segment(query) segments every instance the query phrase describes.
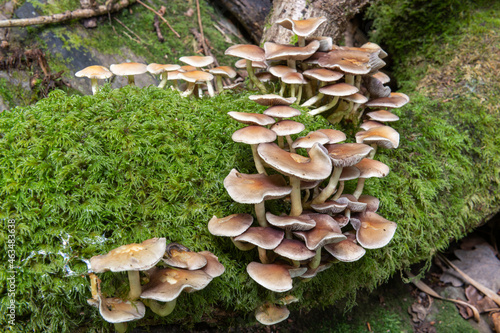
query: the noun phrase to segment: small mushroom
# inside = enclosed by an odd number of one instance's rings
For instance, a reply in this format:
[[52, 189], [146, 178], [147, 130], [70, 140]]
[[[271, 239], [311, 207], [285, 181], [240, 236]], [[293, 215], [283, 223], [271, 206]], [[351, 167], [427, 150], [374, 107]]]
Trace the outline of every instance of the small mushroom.
[[95, 65], [94, 66], [90, 66], [83, 69], [75, 73], [76, 78], [77, 77], [86, 77], [91, 79], [91, 81], [92, 93], [95, 95], [98, 89], [98, 84], [97, 80], [101, 79], [107, 79], [113, 76], [113, 74], [110, 70], [103, 66]]
[[147, 72], [147, 65], [140, 63], [130, 62], [126, 62], [128, 63], [114, 64], [110, 65], [110, 70], [114, 75], [119, 76], [128, 76], [128, 85], [135, 85], [135, 75], [143, 74]]

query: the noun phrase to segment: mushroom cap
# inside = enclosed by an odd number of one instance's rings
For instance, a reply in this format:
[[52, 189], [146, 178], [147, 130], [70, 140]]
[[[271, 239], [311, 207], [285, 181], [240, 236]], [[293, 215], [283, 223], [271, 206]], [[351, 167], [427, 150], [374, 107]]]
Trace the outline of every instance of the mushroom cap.
[[204, 82], [213, 80], [214, 76], [211, 74], [207, 72], [197, 70], [193, 70], [195, 71], [181, 72], [179, 75], [180, 78], [186, 81], [194, 83], [195, 82]]
[[181, 61], [191, 66], [196, 67], [198, 68], [207, 66], [213, 63], [215, 59], [211, 56], [184, 56], [178, 59]]
[[339, 178], [339, 181], [346, 181], [356, 179], [358, 178], [360, 174], [360, 170], [357, 167], [353, 166], [352, 166], [343, 167], [343, 168], [342, 172]]
[[259, 284], [269, 290], [277, 292], [284, 292], [292, 289], [292, 279], [288, 270], [285, 266], [277, 264], [263, 264], [256, 262], [252, 262], [247, 265], [247, 272], [252, 279]]
[[290, 313], [286, 306], [280, 306], [267, 302], [259, 307], [255, 310], [255, 317], [257, 321], [264, 325], [273, 325], [283, 321], [287, 319]]
[[283, 176], [278, 174], [273, 175], [255, 174], [247, 174], [239, 173], [236, 169], [232, 169], [228, 176], [224, 180], [224, 186], [233, 200], [240, 203], [253, 204], [261, 203], [264, 200], [282, 198], [291, 193], [292, 187], [287, 185]]
[[214, 75], [220, 75], [225, 77], [232, 78], [236, 77], [237, 73], [232, 67], [228, 66], [219, 66], [208, 70], [208, 72]]
[[167, 264], [173, 267], [185, 269], [190, 270], [196, 270], [206, 266], [207, 262], [206, 258], [202, 255], [195, 252], [190, 251], [181, 247], [173, 247], [172, 249], [168, 248], [165, 255], [167, 257], [162, 260]]
[[326, 135], [329, 139], [328, 145], [329, 144], [334, 144], [346, 140], [346, 135], [341, 131], [333, 129], [320, 129], [316, 131], [319, 132], [320, 132]]
[[272, 225], [279, 228], [284, 229], [297, 230], [295, 231], [304, 230], [309, 230], [315, 227], [316, 223], [313, 219], [311, 219], [308, 215], [304, 214], [297, 216], [290, 216], [286, 215], [280, 216], [275, 215], [269, 212], [266, 212], [266, 220]]
[[307, 45], [308, 44], [314, 40], [320, 41], [320, 45], [317, 51], [326, 52], [330, 52], [333, 48], [333, 39], [332, 37], [324, 36], [316, 36], [312, 37], [308, 37], [305, 41]]
[[294, 176], [301, 180], [312, 181], [321, 179], [325, 179], [330, 176], [332, 169], [332, 164], [326, 150], [322, 145], [315, 143], [309, 151], [309, 158], [293, 153], [287, 152], [274, 143], [263, 143], [258, 146], [257, 151], [260, 157], [272, 168], [280, 172], [289, 176]]
[[144, 317], [146, 310], [144, 304], [138, 301], [131, 302], [127, 300], [123, 300], [119, 298], [104, 298], [99, 293], [98, 297], [99, 305], [99, 311], [104, 320], [111, 323], [118, 323], [127, 322], [140, 319]]
[[360, 47], [362, 48], [374, 50], [379, 50], [379, 57], [382, 59], [388, 56], [388, 54], [377, 44], [372, 42], [368, 42], [364, 44]]
[[275, 76], [268, 72], [260, 72], [255, 74], [259, 81], [264, 82], [270, 82], [275, 81], [277, 80]]
[[349, 84], [345, 83], [335, 83], [337, 84], [333, 84], [325, 86], [320, 88], [319, 91], [320, 92], [326, 95], [333, 96], [340, 96], [342, 97], [351, 95], [356, 93], [360, 90], [358, 88]]
[[276, 105], [270, 107], [263, 112], [263, 114], [264, 114], [271, 117], [280, 118], [288, 118], [301, 115], [301, 111], [295, 108], [285, 105]]
[[367, 120], [369, 121], [364, 121], [359, 127], [364, 130], [368, 130], [372, 128], [377, 127], [384, 126], [384, 124], [376, 121]]
[[147, 270], [154, 266], [160, 261], [164, 254], [166, 249], [166, 238], [153, 238], [144, 241], [140, 244], [134, 243], [121, 246], [110, 251], [107, 254], [95, 256], [90, 259], [91, 270], [96, 273], [101, 273], [107, 271], [116, 272], [134, 270]]
[[326, 244], [332, 243], [339, 242], [347, 238], [341, 232], [340, 227], [335, 219], [330, 216], [326, 214], [310, 214], [308, 215], [316, 221], [316, 226], [312, 229], [308, 231], [297, 231], [293, 234], [304, 240], [308, 249], [313, 250], [313, 251], [320, 247], [324, 246]]
[[280, 105], [284, 105], [288, 106], [292, 104], [296, 101], [296, 97], [290, 97], [286, 98], [279, 95], [273, 94], [266, 94], [262, 95], [253, 95], [249, 96], [249, 99], [261, 105], [268, 106]]
[[194, 66], [188, 65], [184, 65], [180, 67], [179, 72], [188, 72], [197, 70], [198, 69]]
[[353, 226], [356, 231], [356, 237], [359, 244], [363, 247], [369, 249], [375, 249], [380, 248], [388, 244], [393, 237], [397, 227], [396, 223], [388, 220], [373, 212], [366, 212], [360, 216], [359, 223], [353, 223]]
[[242, 234], [244, 232], [252, 225], [253, 221], [253, 216], [249, 214], [242, 213], [238, 214], [233, 214], [222, 218], [218, 218], [214, 215], [208, 224], [208, 229], [211, 234], [217, 236], [235, 237]]
[[309, 82], [305, 79], [304, 78], [302, 74], [297, 72], [291, 72], [284, 74], [281, 78], [282, 82], [288, 84], [294, 84], [303, 85], [308, 83]]
[[147, 65], [147, 71], [151, 73], [152, 74], [158, 74], [166, 72], [174, 71], [178, 70], [182, 67], [181, 66], [176, 64], [161, 64], [154, 63]]
[[344, 100], [352, 102], [358, 104], [363, 104], [367, 102], [368, 100], [368, 98], [363, 95], [359, 93], [354, 93], [354, 94], [347, 96], [342, 97]]
[[399, 108], [403, 106], [409, 102], [409, 98], [405, 94], [397, 93], [391, 93], [389, 97], [383, 97], [372, 100], [367, 102], [365, 106], [372, 107], [378, 107], [395, 108]]
[[322, 144], [322, 145], [326, 144], [330, 141], [327, 135], [318, 131], [312, 131], [314, 132], [309, 132], [306, 136], [297, 138], [292, 144], [292, 148], [306, 148], [306, 149], [310, 148], [316, 143]]
[[273, 251], [281, 256], [289, 259], [298, 261], [309, 260], [315, 256], [316, 252], [309, 250], [303, 242], [299, 240], [291, 239], [284, 239]]
[[131, 62], [127, 62], [127, 63], [116, 64], [112, 64], [110, 67], [110, 71], [114, 74], [118, 76], [138, 75], [143, 74], [147, 72], [147, 65], [140, 63]]
[[225, 270], [225, 268], [219, 261], [217, 256], [216, 256], [212, 253], [208, 251], [202, 251], [197, 254], [199, 254], [205, 257], [207, 261], [207, 263], [201, 270], [207, 274], [212, 278], [218, 277], [219, 276], [223, 274]]
[[225, 55], [228, 55], [246, 59], [248, 60], [265, 62], [265, 54], [264, 50], [258, 46], [249, 44], [237, 44], [231, 46], [225, 51]]
[[376, 212], [378, 209], [380, 204], [380, 200], [377, 198], [373, 196], [365, 194], [362, 194], [358, 199], [359, 202], [362, 202], [367, 204], [366, 211], [369, 212]]
[[390, 77], [386, 74], [383, 72], [379, 71], [375, 73], [371, 76], [381, 82], [383, 84], [389, 83], [390, 81]]
[[366, 144], [356, 143], [342, 143], [340, 144], [332, 144], [324, 145], [328, 152], [328, 156], [332, 159], [332, 164], [336, 167], [343, 167], [352, 166], [358, 163], [370, 153], [374, 149]]
[[317, 65], [319, 64], [319, 60], [327, 54], [327, 52], [323, 52], [318, 49], [318, 51], [317, 51], [310, 57], [302, 61], [304, 63], [312, 65]]
[[265, 126], [274, 124], [275, 120], [271, 117], [267, 115], [256, 113], [251, 113], [231, 111], [227, 113], [230, 117], [240, 122], [245, 124]]
[[294, 46], [290, 45], [286, 45], [269, 42], [264, 43], [265, 59], [268, 60], [286, 60], [290, 59], [299, 60], [303, 60], [308, 58], [317, 51], [320, 45], [320, 41], [313, 41], [307, 45], [303, 47]]
[[[265, 69], [268, 67], [266, 62], [262, 61], [252, 61], [251, 63], [251, 67], [254, 68]], [[246, 59], [239, 59], [239, 60], [235, 62], [235, 67], [239, 69], [245, 69], [246, 67]]]
[[366, 252], [364, 248], [356, 244], [355, 239], [354, 241], [348, 238], [338, 243], [327, 244], [324, 248], [335, 258], [340, 261], [345, 262], [353, 262], [358, 260], [363, 257]]
[[324, 68], [312, 68], [314, 69], [309, 69], [303, 72], [304, 76], [311, 79], [315, 79], [324, 82], [331, 82], [336, 81], [343, 77], [344, 75], [343, 73]]
[[363, 75], [376, 72], [385, 65], [385, 62], [380, 59], [378, 55], [381, 50], [375, 50], [341, 47], [343, 48], [337, 47], [318, 60], [318, 64], [322, 67], [333, 69], [339, 69], [345, 73], [356, 75]]
[[95, 65], [92, 66], [89, 66], [75, 73], [76, 78], [77, 77], [86, 77], [92, 79], [105, 79], [109, 78], [113, 76], [113, 74], [110, 70], [103, 66]]
[[335, 214], [339, 213], [343, 211], [347, 208], [347, 202], [342, 200], [328, 200], [324, 202], [319, 204], [311, 204], [311, 208], [313, 208], [316, 212], [320, 213], [331, 214]]
[[270, 67], [269, 68], [269, 72], [273, 75], [280, 78], [284, 75], [288, 73], [295, 72], [297, 72], [297, 70], [288, 66], [282, 65], [278, 65]]
[[330, 268], [333, 265], [330, 263], [321, 263], [318, 267], [314, 269], [308, 268], [306, 272], [300, 276], [302, 277], [300, 278], [309, 279], [315, 277], [317, 274]]
[[381, 110], [377, 111], [373, 111], [366, 114], [371, 120], [382, 122], [391, 122], [398, 121], [399, 117], [391, 112], [386, 110]]
[[275, 248], [280, 244], [284, 237], [284, 232], [270, 227], [250, 227], [249, 229], [240, 235], [234, 238], [235, 241], [240, 241], [250, 243], [267, 250], [271, 250]]
[[367, 205], [367, 204], [363, 202], [359, 202], [355, 196], [351, 194], [344, 194], [337, 200], [342, 200], [347, 203], [347, 209], [351, 210], [353, 212], [361, 212], [365, 210]]
[[280, 25], [289, 30], [291, 30], [297, 35], [301, 37], [306, 37], [314, 33], [319, 26], [328, 20], [324, 17], [314, 17], [316, 18], [311, 18], [300, 20], [293, 20], [289, 18], [286, 18], [278, 20], [275, 23]]
[[277, 124], [272, 125], [270, 129], [275, 132], [278, 136], [283, 136], [295, 134], [302, 132], [305, 128], [305, 125], [299, 122], [294, 121], [290, 120], [282, 120], [276, 123]]
[[238, 142], [249, 144], [256, 144], [269, 142], [273, 142], [276, 140], [277, 136], [275, 132], [262, 126], [250, 125], [237, 130], [232, 134], [233, 141]]
[[180, 75], [182, 72], [178, 70], [173, 70], [175, 71], [167, 72], [167, 76], [168, 80], [178, 80], [183, 79], [180, 76]]
[[168, 302], [174, 300], [179, 296], [183, 289], [190, 288], [196, 290], [200, 290], [206, 287], [211, 281], [213, 278], [202, 270], [192, 270], [192, 271], [174, 268], [157, 269], [150, 277], [150, 281], [142, 287], [144, 288], [140, 298], [151, 299], [163, 302]]
[[358, 143], [374, 144], [374, 143], [381, 147], [389, 149], [397, 148], [399, 145], [400, 136], [398, 132], [389, 126], [380, 126], [364, 131], [358, 132], [355, 136]]
[[390, 171], [389, 167], [385, 164], [379, 161], [367, 158], [363, 158], [360, 162], [355, 165], [360, 171], [360, 175], [359, 178], [370, 178], [374, 177], [379, 178], [385, 177]]

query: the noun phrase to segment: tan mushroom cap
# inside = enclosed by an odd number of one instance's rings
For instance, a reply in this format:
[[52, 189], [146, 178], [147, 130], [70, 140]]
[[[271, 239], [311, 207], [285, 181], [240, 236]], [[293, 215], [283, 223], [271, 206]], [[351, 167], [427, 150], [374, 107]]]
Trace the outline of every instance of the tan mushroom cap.
[[211, 56], [184, 56], [178, 59], [181, 61], [191, 66], [196, 67], [198, 68], [207, 66], [213, 63], [215, 59]]
[[326, 95], [333, 96], [348, 96], [356, 93], [360, 90], [358, 88], [349, 84], [345, 83], [335, 83], [337, 84], [333, 84], [325, 86], [320, 88], [319, 91], [320, 92]]
[[301, 132], [305, 129], [305, 125], [299, 122], [294, 121], [290, 120], [282, 120], [273, 125], [272, 125], [270, 129], [275, 132], [278, 136], [283, 136], [296, 134]]
[[156, 300], [162, 302], [168, 302], [177, 298], [184, 289], [189, 288], [196, 290], [200, 290], [206, 287], [211, 281], [213, 278], [202, 270], [192, 270], [192, 271], [174, 268], [157, 269], [150, 277], [150, 281], [145, 285], [143, 287], [141, 298]]
[[214, 215], [208, 224], [208, 229], [211, 234], [216, 236], [235, 237], [241, 234], [247, 230], [251, 226], [253, 222], [253, 216], [249, 214], [242, 213], [238, 214], [234, 214], [224, 217], [218, 218]]
[[382, 59], [388, 56], [388, 54], [377, 44], [372, 42], [368, 42], [364, 44], [360, 47], [362, 48], [374, 50], [379, 50], [379, 57]]
[[395, 108], [399, 108], [403, 106], [409, 102], [409, 98], [405, 95], [400, 93], [391, 93], [389, 97], [384, 97], [375, 99], [370, 101], [366, 103], [366, 106], [371, 107], [378, 107]]
[[282, 198], [291, 193], [292, 187], [287, 185], [283, 176], [278, 174], [268, 176], [263, 174], [247, 174], [239, 173], [236, 169], [232, 169], [229, 175], [224, 180], [224, 186], [233, 200], [239, 203], [254, 204], [260, 203], [264, 200]]
[[278, 20], [275, 23], [280, 25], [289, 30], [291, 30], [297, 35], [302, 37], [306, 37], [314, 33], [319, 26], [328, 20], [324, 17], [316, 17], [314, 18], [310, 18], [302, 20], [293, 20], [289, 18], [286, 18]]
[[232, 135], [232, 141], [239, 142], [249, 144], [257, 144], [262, 143], [273, 142], [276, 140], [277, 136], [275, 132], [262, 126], [250, 125], [237, 130]]
[[255, 74], [259, 81], [264, 82], [270, 82], [275, 81], [278, 79], [270, 73], [268, 72], [260, 72]]
[[163, 258], [163, 261], [170, 266], [190, 270], [195, 270], [199, 269], [203, 267], [208, 263], [205, 257], [195, 252], [190, 251], [177, 248], [174, 248], [166, 252], [166, 258]]
[[275, 248], [280, 244], [284, 237], [284, 232], [270, 227], [250, 227], [249, 229], [240, 235], [234, 238], [235, 241], [240, 241], [250, 243], [267, 250], [271, 250]]
[[313, 41], [305, 46], [301, 47], [289, 45], [286, 45], [269, 42], [264, 43], [265, 59], [268, 60], [286, 60], [291, 59], [298, 60], [302, 60], [306, 59], [310, 57], [316, 52], [320, 45], [320, 41]]
[[343, 73], [331, 70], [324, 68], [316, 68], [312, 69], [309, 69], [303, 72], [303, 75], [308, 78], [318, 80], [322, 82], [331, 82], [336, 81], [343, 77], [344, 75]]
[[273, 325], [283, 321], [287, 319], [290, 313], [286, 306], [280, 306], [267, 302], [266, 303], [258, 307], [255, 312], [255, 317], [257, 321], [264, 325]]
[[361, 172], [359, 178], [370, 178], [374, 177], [378, 178], [385, 177], [390, 171], [389, 167], [385, 164], [379, 161], [371, 159], [365, 158], [355, 165]]
[[320, 129], [316, 131], [319, 132], [320, 132], [326, 135], [329, 139], [328, 145], [329, 144], [333, 144], [347, 140], [346, 139], [346, 134], [341, 131], [333, 129]]
[[323, 52], [318, 49], [318, 51], [317, 51], [310, 57], [302, 61], [304, 63], [312, 65], [318, 65], [321, 58], [327, 55], [327, 52]]
[[320, 41], [320, 45], [317, 51], [326, 52], [330, 52], [333, 48], [333, 41], [332, 37], [324, 36], [316, 36], [312, 37], [309, 37], [305, 39], [305, 43], [308, 44], [310, 43], [314, 40]]
[[347, 203], [346, 201], [338, 200], [339, 201], [332, 200], [328, 200], [324, 202], [319, 204], [311, 204], [311, 208], [313, 208], [316, 212], [320, 213], [329, 214], [335, 214], [339, 213], [343, 211], [347, 208]]
[[342, 97], [342, 99], [358, 104], [363, 104], [367, 102], [368, 100], [369, 99], [365, 96], [359, 93], [354, 93], [354, 94], [347, 96]]
[[296, 101], [296, 97], [290, 97], [286, 98], [279, 95], [273, 94], [265, 94], [263, 95], [253, 95], [249, 96], [249, 99], [261, 105], [267, 106], [284, 105], [288, 106], [292, 104]]
[[305, 79], [304, 78], [302, 74], [297, 72], [291, 72], [284, 74], [281, 78], [282, 82], [288, 84], [292, 84], [303, 85], [308, 83], [309, 82]]
[[378, 209], [380, 204], [380, 200], [377, 198], [373, 196], [365, 194], [362, 194], [358, 199], [359, 202], [363, 202], [367, 204], [366, 211], [369, 212], [376, 212]]
[[76, 78], [77, 77], [86, 77], [92, 79], [105, 79], [109, 78], [113, 76], [113, 73], [107, 68], [103, 66], [95, 65], [92, 66], [89, 66], [75, 73]]
[[203, 82], [210, 81], [214, 79], [213, 75], [207, 72], [197, 70], [193, 70], [195, 71], [181, 72], [179, 73], [179, 77], [184, 80], [188, 82], [194, 83], [197, 82]]
[[138, 301], [131, 302], [127, 300], [123, 300], [119, 298], [105, 298], [99, 294], [98, 297], [99, 307], [99, 311], [104, 320], [110, 323], [120, 323], [127, 322], [140, 319], [144, 317], [146, 310], [144, 304]]
[[324, 248], [335, 258], [340, 261], [345, 262], [353, 262], [358, 260], [363, 257], [366, 252], [364, 248], [356, 244], [356, 242], [348, 238], [348, 239], [342, 241], [338, 243], [327, 244]]
[[372, 121], [368, 120], [370, 121], [364, 121], [360, 126], [360, 128], [364, 130], [368, 130], [375, 127], [385, 126], [384, 124], [376, 121]]
[[201, 270], [211, 277], [212, 278], [218, 277], [219, 276], [223, 274], [225, 270], [225, 268], [219, 261], [217, 256], [216, 256], [212, 253], [208, 251], [202, 251], [197, 254], [199, 254], [205, 257], [207, 261], [207, 263]]
[[374, 149], [366, 144], [356, 143], [342, 143], [340, 144], [332, 144], [324, 145], [328, 152], [328, 156], [332, 159], [332, 164], [336, 167], [345, 167], [354, 165], [358, 163], [369, 154]]
[[112, 64], [110, 67], [110, 71], [114, 74], [118, 76], [123, 76], [138, 75], [143, 74], [147, 72], [147, 65], [140, 63], [131, 62], [127, 62], [127, 63], [116, 64]]
[[396, 149], [399, 145], [400, 136], [398, 132], [389, 126], [380, 126], [364, 131], [359, 132], [355, 135], [357, 143], [376, 144], [381, 147], [389, 149]]
[[253, 61], [258, 61], [265, 62], [265, 53], [263, 49], [255, 45], [247, 44], [237, 44], [230, 47], [225, 51], [225, 55], [228, 55], [236, 57], [242, 58]]
[[255, 113], [251, 113], [231, 111], [232, 112], [228, 112], [228, 115], [232, 118], [236, 120], [241, 123], [253, 125], [257, 125], [264, 126], [271, 125], [275, 123], [275, 120], [271, 117], [263, 114]]
[[359, 202], [355, 196], [351, 194], [344, 194], [337, 200], [342, 200], [347, 203], [347, 208], [353, 212], [361, 212], [365, 210], [367, 206], [367, 204], [363, 202]]
[[228, 66], [219, 66], [208, 70], [208, 72], [214, 75], [220, 75], [225, 77], [232, 78], [236, 77], [237, 73], [232, 67]]
[[310, 148], [316, 143], [322, 144], [322, 145], [326, 144], [330, 141], [327, 135], [318, 131], [312, 131], [314, 132], [309, 132], [306, 136], [297, 138], [292, 144], [292, 148], [306, 148], [306, 149]]
[[301, 275], [301, 278], [305, 279], [309, 279], [314, 277], [319, 273], [324, 271], [330, 268], [333, 265], [330, 263], [321, 263], [318, 267], [313, 269], [309, 268], [307, 270], [304, 274]]
[[273, 251], [281, 256], [289, 259], [298, 261], [309, 260], [315, 256], [316, 252], [308, 249], [303, 242], [298, 240], [292, 239], [284, 239]]
[[182, 66], [175, 64], [161, 64], [154, 63], [147, 65], [147, 71], [151, 73], [152, 74], [160, 74], [166, 72], [175, 71], [179, 70]]
[[278, 65], [270, 67], [269, 68], [269, 72], [273, 75], [280, 78], [284, 75], [288, 73], [295, 72], [297, 72], [297, 70], [288, 66], [282, 65]]
[[[252, 68], [265, 69], [268, 67], [266, 62], [262, 61], [253, 61], [252, 60], [251, 65]], [[235, 62], [235, 67], [239, 69], [245, 69], [246, 67], [246, 59], [241, 59]]]
[[380, 59], [378, 55], [380, 51], [376, 51], [365, 49], [365, 50], [353, 48], [338, 48], [329, 52], [318, 60], [318, 64], [323, 67], [331, 69], [339, 69], [345, 73], [356, 75], [363, 75], [376, 72], [386, 64]]
[[398, 121], [399, 117], [391, 112], [386, 110], [381, 110], [377, 111], [373, 111], [366, 114], [371, 120], [382, 122], [391, 122]]
[[284, 229], [297, 230], [295, 231], [305, 230], [309, 230], [315, 227], [316, 223], [313, 219], [311, 219], [308, 215], [304, 214], [297, 216], [290, 216], [286, 215], [280, 216], [275, 215], [269, 212], [266, 212], [266, 220], [272, 225], [279, 228]]
[[247, 272], [252, 279], [259, 284], [269, 290], [277, 292], [284, 292], [292, 289], [292, 279], [288, 270], [285, 266], [277, 264], [263, 264], [256, 262], [251, 262], [247, 267]]
[[293, 153], [288, 152], [282, 149], [277, 145], [273, 143], [263, 143], [258, 146], [257, 150], [260, 157], [272, 168], [288, 176], [294, 176], [301, 180], [312, 181], [321, 179], [325, 179], [330, 176], [332, 169], [331, 161], [326, 150], [322, 145], [315, 143], [308, 152], [309, 158]]
[[121, 246], [110, 251], [107, 254], [95, 256], [90, 259], [91, 270], [96, 273], [101, 273], [107, 271], [116, 272], [134, 270], [147, 270], [154, 266], [161, 260], [166, 249], [166, 238], [153, 238], [144, 241], [139, 244], [135, 243]]
[[326, 244], [332, 243], [339, 242], [347, 238], [341, 233], [341, 229], [336, 220], [335, 220], [330, 216], [326, 214], [310, 214], [308, 215], [316, 221], [316, 227], [308, 231], [297, 231], [293, 234], [304, 240], [308, 249], [313, 250], [313, 251], [320, 247], [324, 246]]
[[275, 105], [277, 106], [272, 106], [265, 110], [263, 113], [264, 114], [271, 117], [280, 118], [288, 118], [297, 116], [301, 115], [301, 111], [295, 108], [285, 105]]
[[352, 166], [343, 167], [343, 168], [342, 172], [339, 178], [339, 181], [346, 181], [356, 179], [358, 178], [360, 174], [360, 170], [357, 167], [353, 166]]
[[375, 73], [371, 76], [381, 82], [383, 84], [389, 83], [390, 81], [390, 77], [386, 74], [383, 72], [379, 71]]
[[180, 76], [181, 72], [177, 70], [173, 70], [175, 71], [168, 72], [167, 75], [168, 80], [176, 80], [183, 79]]
[[380, 248], [388, 244], [393, 237], [397, 227], [396, 223], [388, 220], [373, 212], [367, 212], [361, 215], [359, 219], [360, 223], [354, 223], [353, 226], [356, 230], [356, 237], [359, 244], [363, 247], [369, 249], [375, 249]]
[[185, 65], [180, 67], [179, 72], [188, 72], [197, 70], [198, 69], [194, 66], [189, 65]]

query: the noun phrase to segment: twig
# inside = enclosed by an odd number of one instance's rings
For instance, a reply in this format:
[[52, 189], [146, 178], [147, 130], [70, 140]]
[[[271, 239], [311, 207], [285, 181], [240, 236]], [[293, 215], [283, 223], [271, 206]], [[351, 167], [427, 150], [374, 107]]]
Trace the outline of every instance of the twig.
[[40, 16], [32, 18], [0, 20], [0, 28], [11, 27], [23, 27], [33, 25], [55, 23], [61, 22], [74, 19], [88, 18], [103, 15], [112, 12], [118, 11], [132, 4], [135, 0], [121, 0], [113, 5], [108, 9], [108, 7], [104, 5], [100, 5], [94, 9], [78, 9], [74, 11], [66, 11], [65, 13], [61, 13], [48, 16]]
[[115, 16], [114, 18], [115, 20], [127, 30], [135, 36], [140, 42], [141, 43], [143, 43], [143, 40], [133, 31], [122, 22], [118, 19]]
[[159, 18], [163, 20], [167, 25], [172, 32], [179, 38], [181, 37], [173, 28], [166, 19], [155, 10], [149, 6], [145, 4], [141, 1], [139, 0], [135, 0], [135, 1], [143, 6], [154, 13], [159, 16]]
[[[161, 32], [160, 25], [159, 16], [155, 14], [153, 26], [159, 40], [162, 44], [165, 40]], [[165, 10], [165, 8], [166, 7], [162, 6], [159, 12], [160, 14], [164, 14]]]
[[207, 57], [209, 55], [209, 51], [207, 46], [206, 43], [203, 30], [203, 25], [202, 25], [200, 9], [199, 0], [196, 0], [197, 14], [198, 18], [198, 22], [200, 30], [202, 47], [203, 47], [204, 53]]
[[128, 37], [130, 37], [128, 38], [139, 44], [141, 44], [141, 42], [137, 40], [128, 34], [127, 32], [123, 31], [121, 32]]

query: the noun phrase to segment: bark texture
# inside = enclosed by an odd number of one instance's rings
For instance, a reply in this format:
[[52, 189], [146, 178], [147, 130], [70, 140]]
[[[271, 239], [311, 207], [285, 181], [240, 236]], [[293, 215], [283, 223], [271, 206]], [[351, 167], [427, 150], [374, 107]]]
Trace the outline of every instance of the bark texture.
[[368, 0], [298, 0], [294, 1], [286, 0], [274, 0], [272, 11], [266, 23], [267, 28], [264, 31], [261, 42], [271, 41], [277, 43], [284, 44], [288, 44], [292, 35], [290, 31], [276, 24], [276, 21], [283, 18], [289, 18], [296, 20], [323, 16], [329, 20], [321, 25], [313, 36], [328, 36], [333, 38], [334, 43], [338, 43], [342, 38], [348, 22], [357, 13], [370, 1]]

